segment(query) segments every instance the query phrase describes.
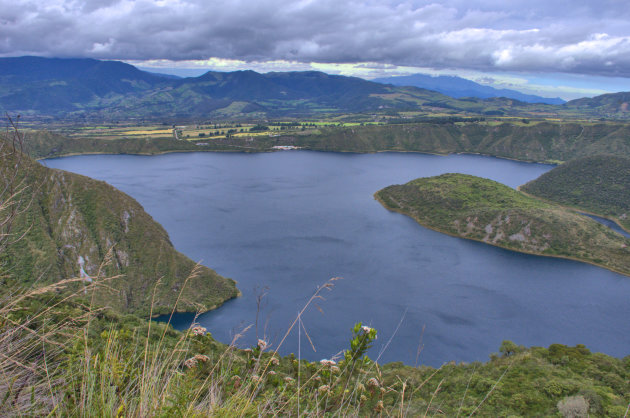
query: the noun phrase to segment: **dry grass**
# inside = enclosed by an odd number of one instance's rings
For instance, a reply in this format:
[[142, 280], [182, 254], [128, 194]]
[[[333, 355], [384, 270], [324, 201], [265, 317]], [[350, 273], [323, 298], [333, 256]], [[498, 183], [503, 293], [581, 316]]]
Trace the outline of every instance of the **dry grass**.
[[[93, 277], [91, 282], [76, 278], [10, 295], [0, 302], [0, 415], [111, 416], [182, 416], [215, 415], [221, 416], [284, 415], [317, 416], [328, 414], [357, 417], [365, 405], [372, 403], [378, 412], [405, 416], [403, 405], [387, 412], [382, 405], [383, 395], [394, 389], [382, 387], [382, 378], [377, 364], [364, 357], [349, 361], [310, 363], [299, 359], [280, 359], [277, 353], [282, 343], [272, 351], [262, 339], [253, 349], [243, 351], [235, 348], [239, 335], [228, 346], [219, 346], [198, 324], [173, 338], [164, 324], [149, 322], [145, 335], [138, 330], [120, 329], [115, 322], [102, 332], [95, 324], [103, 311], [93, 306], [83, 306], [83, 315], [59, 321], [57, 310], [76, 297], [93, 294], [98, 287], [105, 285], [110, 278]], [[320, 287], [309, 300], [285, 334], [284, 341], [295, 327], [304, 328], [300, 317], [312, 303], [322, 297], [321, 292], [332, 290], [335, 278]], [[13, 319], [15, 313], [26, 308], [33, 300], [51, 300], [37, 310]], [[74, 290], [62, 298], [41, 299], [47, 295]], [[94, 336], [93, 329], [100, 331], [100, 335]]]

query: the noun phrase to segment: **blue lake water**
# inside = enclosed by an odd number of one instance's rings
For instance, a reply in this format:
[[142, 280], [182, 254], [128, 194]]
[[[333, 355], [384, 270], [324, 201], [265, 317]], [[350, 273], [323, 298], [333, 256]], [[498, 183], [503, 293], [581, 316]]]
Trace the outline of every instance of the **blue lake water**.
[[[585, 344], [591, 349], [620, 357], [630, 354], [630, 278], [593, 266], [572, 261], [521, 254], [445, 235], [422, 227], [408, 217], [385, 210], [373, 197], [373, 193], [387, 185], [404, 183], [415, 178], [455, 171], [493, 179], [513, 187], [535, 178], [553, 167], [473, 155], [440, 156], [406, 153], [351, 154], [293, 151], [261, 154], [217, 153], [191, 153], [154, 156], [94, 155], [45, 160], [43, 164], [102, 179], [136, 198], [168, 232], [177, 250], [237, 281], [243, 296], [197, 319], [219, 340], [227, 343], [246, 326], [254, 324], [258, 313], [258, 334], [277, 345], [298, 313], [317, 288], [332, 277], [344, 277], [304, 314], [301, 336], [294, 329], [279, 351], [284, 354], [292, 352], [313, 360], [331, 357], [348, 346], [351, 325], [359, 321], [378, 329], [380, 335], [370, 355], [381, 360], [438, 366], [444, 362], [486, 360], [506, 338], [522, 345]], [[238, 341], [240, 346], [252, 345], [257, 336], [253, 327]], [[185, 328], [193, 317], [179, 314], [174, 325]], [[256, 297], [263, 290], [266, 294], [258, 311]], [[306, 336], [307, 332], [315, 348], [314, 352]]]
[[596, 221], [606, 226], [625, 237], [630, 238], [630, 233], [629, 233], [624, 230], [615, 222], [609, 219], [604, 218], [589, 214], [584, 213], [583, 216], [584, 215], [591, 218]]

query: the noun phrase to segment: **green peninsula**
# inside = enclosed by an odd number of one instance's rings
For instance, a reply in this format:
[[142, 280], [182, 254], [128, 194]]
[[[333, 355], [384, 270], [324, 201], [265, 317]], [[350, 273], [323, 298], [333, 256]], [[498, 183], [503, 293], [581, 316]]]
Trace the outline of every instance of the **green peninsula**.
[[520, 187], [520, 190], [543, 199], [615, 220], [625, 230], [630, 231], [630, 158], [612, 155], [595, 155], [572, 160], [555, 168], [536, 179]]
[[589, 218], [573, 212], [559, 205], [548, 203], [526, 195], [494, 181], [463, 174], [445, 174], [435, 177], [417, 179], [403, 185], [393, 185], [379, 191], [374, 195], [386, 208], [408, 215], [424, 226], [455, 236], [479, 241], [511, 250], [533, 254], [573, 259], [593, 264], [630, 276], [630, 240]]

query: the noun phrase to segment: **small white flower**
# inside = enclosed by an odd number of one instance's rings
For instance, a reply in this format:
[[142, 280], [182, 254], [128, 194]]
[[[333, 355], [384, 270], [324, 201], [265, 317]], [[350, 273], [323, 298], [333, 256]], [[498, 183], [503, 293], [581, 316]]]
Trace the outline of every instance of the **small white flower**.
[[204, 363], [208, 361], [209, 359], [209, 357], [205, 355], [199, 354], [198, 354], [194, 356], [194, 358], [196, 361], [200, 361]]
[[322, 394], [328, 393], [330, 390], [330, 389], [329, 385], [323, 385], [319, 387], [318, 390], [319, 393]]
[[384, 409], [384, 405], [382, 400], [379, 400], [374, 408], [375, 412], [379, 413]]
[[368, 387], [373, 387], [377, 388], [381, 386], [380, 385], [377, 379], [373, 377], [369, 379], [367, 383]]
[[184, 366], [188, 368], [192, 368], [196, 366], [197, 364], [197, 360], [194, 358], [189, 358], [191, 359], [187, 359], [184, 363]]
[[[361, 329], [362, 333], [365, 335], [370, 333], [373, 329], [373, 328], [366, 326], [362, 326]], [[374, 338], [377, 339], [377, 338], [376, 334]]]
[[264, 340], [262, 339], [258, 339], [257, 345], [260, 350], [263, 351], [268, 347], [268, 343]]
[[204, 327], [197, 325], [195, 326], [193, 326], [192, 329], [193, 334], [197, 336], [201, 335], [205, 335], [207, 333], [207, 329]]

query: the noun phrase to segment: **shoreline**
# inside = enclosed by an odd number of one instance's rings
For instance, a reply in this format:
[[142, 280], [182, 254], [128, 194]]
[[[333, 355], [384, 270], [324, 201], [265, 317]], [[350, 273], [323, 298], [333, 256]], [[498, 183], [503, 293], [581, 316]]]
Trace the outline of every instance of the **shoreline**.
[[[167, 316], [171, 317], [178, 314], [190, 314], [201, 315], [209, 312], [214, 311], [222, 307], [226, 303], [239, 298], [242, 297], [242, 293], [240, 289], [236, 288], [237, 292], [236, 295], [224, 300], [223, 301], [208, 308], [203, 310], [195, 310], [195, 311], [183, 309], [181, 310], [176, 308], [171, 310], [167, 313], [153, 314], [149, 316], [150, 320], [156, 319], [160, 317]], [[170, 320], [165, 322], [170, 324]], [[235, 280], [235, 284], [237, 283]]]
[[547, 199], [534, 195], [528, 193], [520, 189], [524, 185], [520, 185], [515, 189], [526, 196], [540, 200], [546, 203], [557, 205], [567, 210], [580, 214], [591, 215], [614, 222], [619, 228], [628, 233], [630, 233], [630, 229], [626, 229], [619, 221], [618, 218], [616, 218], [601, 214], [592, 212], [575, 206], [569, 206]]
[[103, 152], [98, 151], [72, 152], [32, 158], [38, 161], [49, 159], [86, 155], [126, 155], [155, 156], [174, 153], [193, 153], [197, 152], [202, 153], [270, 153], [284, 151], [307, 151], [329, 153], [342, 153], [367, 154], [390, 153], [409, 153], [440, 156], [463, 155], [467, 155], [488, 157], [524, 163], [550, 165], [557, 166], [565, 161], [547, 160], [540, 161], [536, 160], [524, 160], [512, 157], [492, 155], [475, 152], [450, 152], [446, 153], [426, 151], [403, 150], [389, 149], [365, 151], [351, 150], [337, 150], [319, 149], [307, 147], [303, 147], [294, 150], [264, 149], [204, 149], [194, 149], [168, 150], [150, 153], [145, 152], [129, 153]]
[[72, 156], [93, 155], [121, 155], [144, 156], [156, 156], [174, 153], [193, 153], [197, 152], [204, 153], [210, 152], [223, 153], [263, 153], [276, 152], [276, 150], [247, 151], [243, 150], [212, 150], [192, 149], [190, 150], [170, 150], [152, 153], [143, 153], [145, 152], [132, 153], [99, 152], [73, 152], [65, 154], [53, 155], [38, 157], [31, 157], [36, 161], [40, 161], [50, 159], [72, 157]]
[[399, 209], [388, 207], [376, 193], [373, 196], [384, 208], [392, 212], [399, 213], [412, 219], [425, 228], [453, 237], [478, 242], [506, 250], [526, 254], [538, 256], [563, 259], [585, 263], [617, 273], [630, 278], [630, 272], [625, 272], [590, 261], [582, 259], [576, 257], [556, 255], [552, 255], [521, 250], [511, 248], [483, 241], [479, 239], [466, 237], [455, 234], [427, 225], [423, 223], [415, 217], [406, 213]]

